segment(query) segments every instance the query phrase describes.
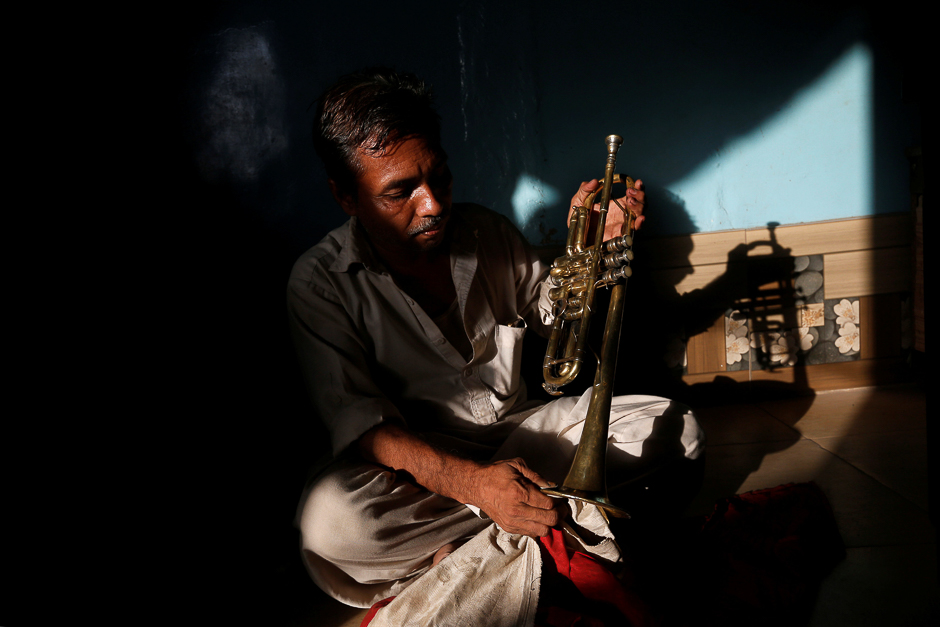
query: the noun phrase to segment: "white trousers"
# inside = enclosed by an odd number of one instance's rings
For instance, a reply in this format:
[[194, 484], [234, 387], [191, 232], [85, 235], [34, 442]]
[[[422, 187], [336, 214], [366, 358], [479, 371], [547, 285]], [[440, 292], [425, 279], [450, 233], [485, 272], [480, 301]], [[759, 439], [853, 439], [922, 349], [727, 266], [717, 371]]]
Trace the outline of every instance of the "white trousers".
[[[478, 516], [464, 504], [429, 492], [396, 476], [396, 472], [371, 464], [341, 459], [335, 462], [306, 489], [299, 522], [305, 565], [316, 584], [332, 597], [351, 606], [364, 607], [399, 593], [429, 568], [435, 551], [450, 542], [474, 536], [492, 523]], [[680, 458], [696, 459], [704, 449], [704, 435], [689, 407], [657, 396], [623, 396], [612, 399], [607, 462], [609, 485], [616, 485], [618, 477], [633, 476]], [[591, 390], [580, 397], [566, 397], [548, 403], [524, 419], [498, 450], [493, 460], [520, 457], [546, 480], [559, 483], [564, 479], [579, 442]]]

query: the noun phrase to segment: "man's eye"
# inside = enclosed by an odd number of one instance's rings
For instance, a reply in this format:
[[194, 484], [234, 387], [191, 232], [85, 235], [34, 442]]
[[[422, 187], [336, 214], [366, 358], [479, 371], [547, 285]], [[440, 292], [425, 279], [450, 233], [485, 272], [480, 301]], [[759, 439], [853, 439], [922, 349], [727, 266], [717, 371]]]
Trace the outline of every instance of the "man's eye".
[[410, 195], [409, 191], [405, 189], [398, 189], [394, 190], [391, 190], [382, 195], [389, 199], [398, 200], [406, 198]]

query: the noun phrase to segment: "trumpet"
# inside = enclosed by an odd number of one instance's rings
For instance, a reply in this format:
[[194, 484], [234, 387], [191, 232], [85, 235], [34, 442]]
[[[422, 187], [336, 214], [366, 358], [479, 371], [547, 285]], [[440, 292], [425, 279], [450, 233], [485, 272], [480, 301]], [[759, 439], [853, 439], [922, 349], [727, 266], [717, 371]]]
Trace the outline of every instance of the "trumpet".
[[587, 245], [590, 218], [597, 192], [589, 194], [582, 206], [572, 208], [565, 254], [554, 261], [550, 276], [553, 286], [548, 293], [553, 302], [553, 326], [543, 364], [544, 389], [551, 395], [562, 395], [561, 387], [573, 381], [579, 374], [588, 351], [589, 331], [594, 312], [596, 289], [611, 286], [611, 296], [589, 405], [580, 442], [572, 464], [562, 486], [542, 489], [550, 496], [571, 498], [594, 504], [614, 516], [629, 518], [629, 514], [608, 500], [606, 484], [606, 453], [613, 380], [623, 318], [626, 281], [632, 274], [634, 214], [614, 201], [625, 214], [625, 221], [619, 237], [604, 241], [605, 226], [614, 184], [623, 183], [629, 188], [634, 186], [634, 180], [614, 173], [617, 153], [624, 142], [620, 136], [610, 135], [606, 139], [608, 153], [600, 200], [600, 208], [594, 245]]

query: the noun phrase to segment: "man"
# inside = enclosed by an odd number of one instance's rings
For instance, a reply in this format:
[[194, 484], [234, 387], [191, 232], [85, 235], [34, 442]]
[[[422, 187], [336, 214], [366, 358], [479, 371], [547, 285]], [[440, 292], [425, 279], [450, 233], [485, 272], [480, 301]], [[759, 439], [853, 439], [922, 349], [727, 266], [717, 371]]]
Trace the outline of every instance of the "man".
[[[551, 318], [543, 265], [508, 220], [479, 206], [451, 204], [451, 177], [429, 91], [415, 76], [374, 68], [343, 78], [320, 99], [314, 133], [315, 146], [324, 162], [333, 196], [351, 219], [299, 259], [289, 280], [288, 299], [292, 332], [311, 396], [332, 437], [333, 463], [308, 487], [300, 520], [306, 566], [318, 585], [339, 601], [362, 607], [398, 593], [462, 542], [495, 522], [505, 533], [544, 536], [561, 521], [563, 509], [538, 488], [563, 478], [574, 448], [557, 436], [583, 421], [585, 399], [565, 398], [545, 405], [528, 400], [520, 375], [521, 342], [528, 326], [544, 335]], [[662, 416], [672, 413], [674, 455], [697, 458], [702, 434], [690, 413], [663, 399], [644, 397], [615, 403], [611, 438], [623, 448], [611, 451], [623, 461], [637, 460]], [[640, 181], [625, 200], [641, 221], [645, 196]], [[573, 204], [600, 185], [595, 180], [582, 185]], [[509, 453], [523, 449], [527, 459]], [[612, 219], [610, 234], [620, 228]]]

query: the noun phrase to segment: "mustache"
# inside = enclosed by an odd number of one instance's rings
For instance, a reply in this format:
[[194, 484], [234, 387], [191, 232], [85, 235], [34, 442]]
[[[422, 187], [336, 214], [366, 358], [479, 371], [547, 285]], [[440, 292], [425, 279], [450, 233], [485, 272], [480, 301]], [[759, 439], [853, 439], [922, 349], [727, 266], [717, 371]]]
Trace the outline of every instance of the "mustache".
[[426, 231], [432, 230], [442, 222], [443, 222], [446, 216], [442, 214], [443, 215], [432, 216], [424, 218], [408, 230], [408, 235], [413, 236], [417, 235]]

